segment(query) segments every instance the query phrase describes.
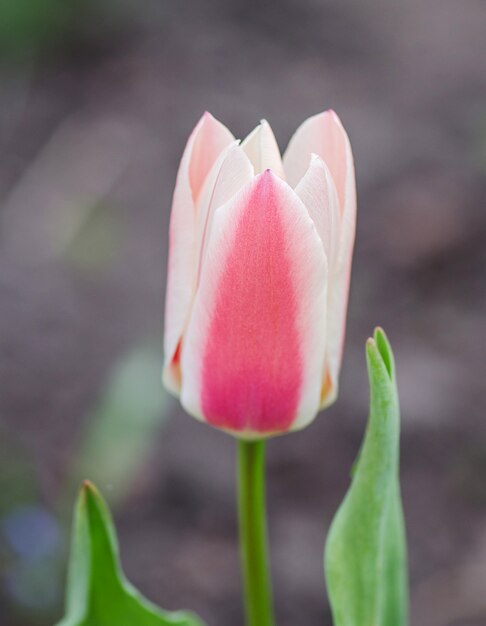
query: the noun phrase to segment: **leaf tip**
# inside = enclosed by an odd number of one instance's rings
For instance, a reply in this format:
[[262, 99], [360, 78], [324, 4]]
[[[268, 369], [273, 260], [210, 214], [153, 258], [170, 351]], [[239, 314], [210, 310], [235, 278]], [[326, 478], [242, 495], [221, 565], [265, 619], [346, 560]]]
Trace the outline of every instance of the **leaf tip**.
[[369, 337], [366, 341], [366, 353], [369, 360], [374, 361], [378, 356], [378, 352], [376, 342], [374, 338], [373, 337]]
[[103, 507], [104, 502], [100, 492], [92, 481], [86, 479], [82, 481], [79, 496], [79, 500], [81, 505], [87, 507], [93, 505], [97, 508]]
[[387, 336], [385, 332], [382, 327], [377, 326], [374, 331], [374, 340], [380, 356], [385, 366], [387, 371], [390, 378], [393, 379], [394, 375], [394, 359], [393, 354], [390, 343]]
[[93, 482], [87, 479], [82, 481], [80, 492], [80, 495], [84, 497], [84, 498], [88, 497], [92, 497], [96, 498], [100, 496], [99, 492]]

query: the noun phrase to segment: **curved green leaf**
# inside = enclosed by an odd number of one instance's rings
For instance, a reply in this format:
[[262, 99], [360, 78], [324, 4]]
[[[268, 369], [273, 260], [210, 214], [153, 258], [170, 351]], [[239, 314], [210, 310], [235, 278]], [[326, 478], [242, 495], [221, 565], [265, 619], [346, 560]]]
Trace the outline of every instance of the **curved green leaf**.
[[352, 473], [351, 485], [334, 519], [327, 539], [325, 555], [325, 570], [329, 596], [335, 626], [404, 626], [408, 621], [407, 610], [408, 598], [405, 535], [399, 483], [399, 408], [393, 354], [385, 333], [378, 328], [367, 343], [366, 350], [370, 389], [370, 413], [364, 441]]
[[195, 616], [186, 612], [169, 613], [161, 610], [142, 596], [126, 579], [120, 565], [116, 535], [110, 513], [100, 494], [91, 482], [85, 481], [82, 488], [76, 505], [68, 577], [68, 585], [66, 601], [66, 615], [57, 626], [203, 626], [201, 621]]

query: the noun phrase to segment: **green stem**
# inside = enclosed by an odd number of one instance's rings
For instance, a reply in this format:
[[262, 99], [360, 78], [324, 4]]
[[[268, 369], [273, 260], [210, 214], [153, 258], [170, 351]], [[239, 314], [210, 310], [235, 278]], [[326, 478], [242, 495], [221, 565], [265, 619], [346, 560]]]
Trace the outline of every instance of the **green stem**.
[[246, 621], [247, 626], [273, 626], [274, 622], [271, 586], [268, 560], [265, 496], [265, 441], [243, 441], [238, 442], [238, 498], [240, 545], [245, 599]]

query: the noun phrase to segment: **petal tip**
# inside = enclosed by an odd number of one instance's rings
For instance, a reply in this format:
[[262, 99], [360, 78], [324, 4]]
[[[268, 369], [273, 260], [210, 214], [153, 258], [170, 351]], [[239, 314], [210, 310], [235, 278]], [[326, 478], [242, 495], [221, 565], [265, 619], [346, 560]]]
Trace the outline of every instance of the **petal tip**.
[[311, 154], [309, 164], [314, 166], [318, 166], [322, 168], [323, 169], [328, 169], [322, 157], [318, 154], [314, 152], [311, 152]]
[[339, 116], [334, 109], [329, 109], [328, 112], [330, 114], [332, 121], [340, 127], [344, 127], [343, 126], [342, 122]]
[[317, 121], [330, 122], [342, 127], [342, 123], [340, 117], [333, 108], [329, 108], [308, 118], [311, 121], [313, 119]]
[[260, 189], [261, 187], [268, 186], [272, 186], [276, 184], [282, 180], [272, 168], [266, 168], [263, 172], [255, 177], [256, 179], [256, 189]]
[[200, 118], [199, 123], [202, 126], [206, 124], [214, 124], [224, 126], [221, 121], [212, 114], [212, 113], [207, 110], [205, 110]]

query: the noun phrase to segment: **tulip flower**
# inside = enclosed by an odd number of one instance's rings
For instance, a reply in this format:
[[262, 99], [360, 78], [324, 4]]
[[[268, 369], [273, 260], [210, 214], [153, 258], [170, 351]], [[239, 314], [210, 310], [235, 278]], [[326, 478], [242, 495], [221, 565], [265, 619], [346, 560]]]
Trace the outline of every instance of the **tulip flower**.
[[353, 158], [348, 137], [336, 113], [327, 111], [307, 119], [295, 132], [282, 159], [272, 128], [264, 121], [240, 143], [223, 124], [206, 112], [189, 137], [178, 172], [171, 215], [168, 278], [166, 308], [164, 383], [168, 389], [179, 396], [189, 414], [248, 441], [296, 430], [310, 424], [319, 410], [336, 400], [342, 354], [356, 215], [356, 200]]

